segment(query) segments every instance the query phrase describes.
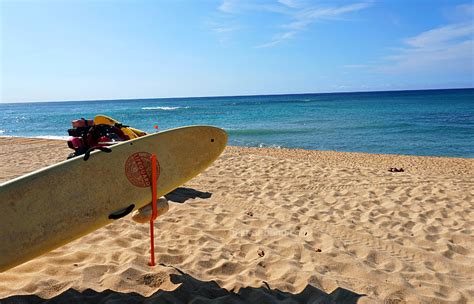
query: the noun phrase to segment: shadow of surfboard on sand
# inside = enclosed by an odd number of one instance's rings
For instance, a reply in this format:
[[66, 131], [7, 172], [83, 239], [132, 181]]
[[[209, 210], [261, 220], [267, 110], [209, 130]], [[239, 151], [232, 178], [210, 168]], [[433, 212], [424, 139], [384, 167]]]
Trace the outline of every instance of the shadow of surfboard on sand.
[[[309, 284], [299, 293], [295, 293], [285, 292], [277, 289], [273, 289], [264, 281], [261, 287], [243, 287], [237, 293], [220, 287], [215, 281], [202, 281], [191, 276], [172, 266], [166, 266], [174, 268], [177, 272], [169, 275], [170, 281], [175, 284], [182, 284], [174, 290], [170, 291], [159, 290], [148, 297], [133, 292], [129, 293], [118, 292], [108, 289], [100, 292], [90, 289], [79, 291], [71, 288], [52, 298], [48, 299], [44, 299], [36, 295], [20, 295], [10, 297], [0, 300], [1, 304], [12, 304], [29, 303], [33, 304], [80, 303], [94, 304], [99, 303], [212, 303], [286, 303], [351, 304], [357, 303], [358, 299], [364, 296], [343, 288], [339, 287], [329, 294]], [[162, 267], [167, 265], [160, 264]], [[150, 277], [150, 283], [153, 279]]]
[[173, 202], [179, 203], [183, 203], [188, 200], [197, 198], [206, 199], [210, 198], [213, 194], [209, 192], [205, 192], [199, 191], [191, 188], [181, 187], [180, 187], [165, 195], [166, 199]]

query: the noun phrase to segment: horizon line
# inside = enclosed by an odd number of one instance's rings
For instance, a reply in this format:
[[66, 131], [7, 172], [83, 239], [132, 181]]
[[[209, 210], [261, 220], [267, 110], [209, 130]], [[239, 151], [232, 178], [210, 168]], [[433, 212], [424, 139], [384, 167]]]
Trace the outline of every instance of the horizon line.
[[410, 89], [388, 90], [359, 91], [350, 91], [328, 92], [324, 92], [288, 93], [284, 93], [264, 94], [230, 95], [222, 95], [200, 96], [190, 96], [168, 97], [156, 97], [134, 98], [123, 98], [101, 99], [94, 99], [72, 100], [60, 100], [38, 101], [27, 101], [5, 102], [0, 102], [0, 104], [9, 104], [32, 103], [57, 103], [80, 102], [108, 101], [123, 101], [146, 100], [169, 99], [183, 99], [190, 98], [188, 99], [209, 98], [221, 98], [244, 97], [272, 96], [283, 96], [302, 95], [335, 94], [369, 93], [392, 92], [402, 92], [425, 91], [457, 90], [465, 90], [474, 89], [474, 87], [454, 87], [452, 88], [443, 88], [421, 89]]

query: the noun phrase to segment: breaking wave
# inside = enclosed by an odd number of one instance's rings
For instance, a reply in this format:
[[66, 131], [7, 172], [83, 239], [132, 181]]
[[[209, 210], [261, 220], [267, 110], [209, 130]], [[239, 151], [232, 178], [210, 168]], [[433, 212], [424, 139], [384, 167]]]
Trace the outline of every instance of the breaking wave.
[[48, 135], [31, 136], [25, 135], [26, 136], [18, 135], [0, 135], [1, 138], [34, 138], [43, 139], [62, 140], [67, 140], [71, 138], [70, 136], [66, 136]]
[[169, 111], [181, 109], [187, 109], [190, 107], [188, 106], [182, 107], [176, 106], [178, 107], [159, 106], [155, 107], [143, 107], [142, 110], [158, 110]]

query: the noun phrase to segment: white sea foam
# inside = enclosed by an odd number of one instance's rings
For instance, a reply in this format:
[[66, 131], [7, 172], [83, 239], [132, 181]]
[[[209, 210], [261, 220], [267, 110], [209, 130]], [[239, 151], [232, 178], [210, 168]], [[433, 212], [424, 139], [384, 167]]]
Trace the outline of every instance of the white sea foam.
[[281, 149], [282, 147], [282, 146], [274, 144], [269, 145], [267, 144], [261, 143], [257, 146], [260, 148], [272, 148]]
[[1, 130], [0, 128], [0, 134], [6, 133], [5, 132], [5, 130]]
[[190, 106], [180, 107], [172, 107], [162, 106], [159, 106], [155, 107], [143, 107], [142, 110], [159, 110], [168, 111], [180, 109], [188, 109], [189, 107]]
[[63, 136], [47, 135], [41, 135], [39, 136], [32, 136], [32, 138], [50, 139], [57, 140], [67, 140], [71, 138], [70, 136]]
[[70, 136], [63, 136], [49, 135], [31, 136], [24, 136], [6, 135], [1, 135], [0, 137], [7, 138], [37, 138], [44, 139], [63, 140], [67, 140], [71, 138]]

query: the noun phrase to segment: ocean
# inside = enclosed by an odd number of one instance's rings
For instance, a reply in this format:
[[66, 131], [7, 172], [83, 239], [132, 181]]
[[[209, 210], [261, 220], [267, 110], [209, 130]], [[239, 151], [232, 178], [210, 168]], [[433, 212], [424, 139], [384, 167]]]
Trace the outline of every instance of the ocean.
[[67, 138], [67, 129], [71, 127], [71, 120], [81, 118], [92, 118], [97, 114], [105, 114], [132, 126], [148, 132], [155, 132], [154, 125], [163, 130], [188, 125], [215, 125], [228, 131], [230, 145], [256, 147], [295, 148], [357, 152], [458, 157], [474, 158], [474, 89], [440, 90], [340, 93], [247, 96], [116, 100], [14, 103], [0, 103], [0, 136], [11, 136], [57, 138]]

